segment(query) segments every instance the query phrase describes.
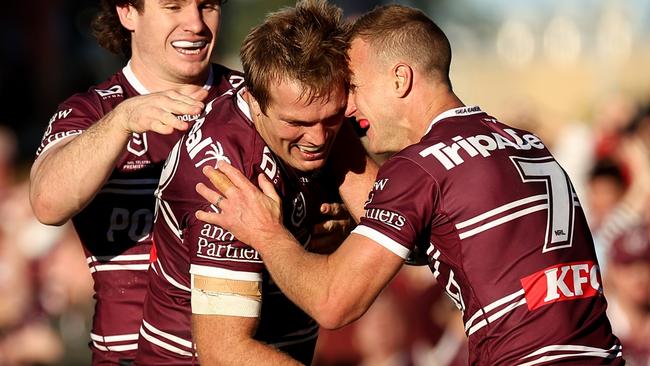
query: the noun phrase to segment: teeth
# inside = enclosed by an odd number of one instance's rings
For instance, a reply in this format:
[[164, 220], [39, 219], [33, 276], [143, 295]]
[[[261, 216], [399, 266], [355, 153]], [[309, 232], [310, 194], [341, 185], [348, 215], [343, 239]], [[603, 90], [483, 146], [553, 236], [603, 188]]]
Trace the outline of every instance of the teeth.
[[319, 151], [323, 147], [319, 146], [311, 146], [313, 147], [302, 146], [298, 145], [298, 148], [302, 151], [310, 153], [313, 153]]
[[194, 42], [186, 41], [180, 40], [182, 41], [176, 41], [172, 42], [173, 47], [184, 48], [200, 48], [206, 45], [207, 41], [198, 41]]

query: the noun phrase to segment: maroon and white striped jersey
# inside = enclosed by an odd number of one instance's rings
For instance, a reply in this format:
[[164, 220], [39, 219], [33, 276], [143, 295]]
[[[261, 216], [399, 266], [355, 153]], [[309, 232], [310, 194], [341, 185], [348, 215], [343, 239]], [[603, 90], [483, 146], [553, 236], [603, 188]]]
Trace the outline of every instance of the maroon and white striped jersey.
[[[81, 240], [93, 278], [96, 303], [90, 343], [93, 354], [93, 364], [117, 364], [120, 359], [134, 359], [137, 348], [137, 341], [142, 315], [142, 305], [145, 296], [151, 244], [155, 199], [153, 194], [158, 183], [163, 164], [170, 151], [182, 134], [178, 132], [168, 135], [147, 132], [139, 134], [134, 133], [109, 178], [93, 200], [71, 220]], [[87, 92], [74, 95], [62, 103], [51, 118], [37, 153], [37, 157], [68, 137], [81, 134], [127, 98], [150, 92], [140, 83], [128, 65], [107, 80], [91, 88]], [[239, 73], [214, 63], [205, 87], [209, 89], [209, 98], [215, 98], [233, 87], [230, 82], [241, 83], [243, 79]], [[192, 121], [199, 116], [179, 116], [182, 120]]]
[[621, 344], [613, 334], [605, 312], [606, 304], [592, 238], [581, 207], [570, 180], [539, 138], [529, 132], [509, 127], [475, 107], [461, 107], [444, 113], [435, 118], [421, 141], [402, 150], [382, 166], [365, 207], [365, 215], [354, 232], [369, 237], [402, 258], [425, 253], [433, 274], [462, 313], [470, 351], [471, 365], [540, 365], [572, 363], [582, 365], [623, 364]]
[[[284, 224], [302, 244], [307, 244], [318, 217], [323, 194], [320, 183], [324, 178], [320, 173], [312, 174], [301, 173], [284, 164], [267, 146], [252, 124], [248, 107], [238, 92], [218, 98], [209, 104], [205, 118], [198, 119], [192, 128], [173, 149], [163, 170], [157, 194], [156, 217], [154, 227], [154, 252], [150, 274], [149, 289], [144, 308], [144, 316], [136, 363], [140, 365], [192, 365], [198, 362], [191, 332], [192, 307], [191, 302], [192, 275], [231, 280], [260, 281], [262, 286], [262, 310], [256, 309], [245, 316], [260, 317], [255, 339], [278, 348], [304, 363], [310, 364], [319, 330], [317, 323], [285, 297], [271, 279], [258, 253], [222, 228], [199, 221], [194, 215], [197, 210], [216, 210], [194, 190], [199, 181], [212, 186], [201, 170], [204, 165], [216, 166], [217, 161], [226, 160], [256, 184], [258, 174], [264, 173], [275, 186], [283, 200]], [[215, 339], [224, 335], [214, 334]]]

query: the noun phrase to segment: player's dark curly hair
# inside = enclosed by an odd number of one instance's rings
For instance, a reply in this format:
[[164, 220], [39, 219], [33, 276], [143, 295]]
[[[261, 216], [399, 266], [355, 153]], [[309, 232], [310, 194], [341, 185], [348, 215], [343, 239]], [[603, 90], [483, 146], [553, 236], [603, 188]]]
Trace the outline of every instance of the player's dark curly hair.
[[100, 45], [104, 48], [115, 54], [120, 55], [128, 59], [131, 57], [131, 35], [130, 31], [123, 27], [120, 21], [116, 10], [116, 6], [123, 6], [130, 5], [136, 8], [141, 13], [144, 8], [144, 0], [101, 0], [101, 9], [97, 16], [93, 20], [92, 25], [93, 33]]

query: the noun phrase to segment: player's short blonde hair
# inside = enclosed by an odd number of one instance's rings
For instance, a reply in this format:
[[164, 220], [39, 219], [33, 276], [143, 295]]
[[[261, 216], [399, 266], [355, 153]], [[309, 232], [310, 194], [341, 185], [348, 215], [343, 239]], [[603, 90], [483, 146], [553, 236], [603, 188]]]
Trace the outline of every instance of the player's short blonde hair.
[[272, 85], [289, 81], [297, 81], [303, 88], [303, 96], [309, 102], [318, 99], [326, 100], [334, 93], [338, 93], [343, 87], [346, 92], [349, 85], [349, 75], [347, 50], [350, 25], [343, 20], [341, 8], [321, 0], [306, 0], [298, 2], [294, 7], [284, 8], [268, 15], [263, 23], [255, 27], [245, 39], [240, 51], [240, 55], [248, 90], [259, 104], [261, 111], [265, 113], [271, 98], [270, 89]]
[[369, 43], [371, 49], [380, 60], [392, 61], [401, 60], [419, 68], [424, 73], [439, 80], [449, 82], [449, 71], [451, 59], [451, 49], [449, 41], [445, 34], [432, 20], [419, 10], [405, 6], [392, 4], [379, 7], [363, 15], [355, 22], [351, 34], [351, 39], [359, 38]]

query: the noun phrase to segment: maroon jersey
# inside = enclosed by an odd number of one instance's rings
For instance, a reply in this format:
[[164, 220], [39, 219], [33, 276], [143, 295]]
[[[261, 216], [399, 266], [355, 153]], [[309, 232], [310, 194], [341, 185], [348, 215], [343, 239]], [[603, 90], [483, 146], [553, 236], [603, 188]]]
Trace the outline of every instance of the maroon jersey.
[[365, 207], [365, 215], [354, 232], [369, 237], [401, 257], [424, 252], [433, 274], [462, 313], [470, 351], [470, 365], [542, 365], [573, 362], [580, 365], [623, 364], [620, 341], [613, 335], [605, 313], [606, 305], [592, 239], [584, 214], [568, 177], [538, 137], [528, 132], [508, 127], [475, 107], [463, 107], [443, 113], [434, 120], [421, 141], [402, 150], [382, 166]]
[[144, 316], [136, 363], [146, 365], [191, 365], [197, 362], [191, 331], [191, 275], [197, 275], [223, 279], [257, 281], [262, 284], [262, 299], [261, 312], [257, 310], [246, 316], [259, 317], [259, 324], [254, 338], [280, 349], [306, 364], [310, 363], [318, 334], [318, 324], [286, 298], [271, 280], [262, 260], [257, 252], [220, 227], [205, 223], [195, 218], [195, 210], [215, 210], [193, 188], [200, 182], [210, 185], [209, 180], [200, 172], [204, 165], [216, 166], [217, 161], [225, 160], [237, 168], [252, 181], [256, 183], [258, 174], [265, 173], [283, 199], [284, 224], [302, 244], [307, 244], [319, 213], [322, 176], [302, 173], [285, 164], [269, 149], [252, 124], [248, 108], [238, 92], [218, 98], [208, 105], [205, 118], [198, 119], [188, 133], [173, 149], [163, 171], [157, 193], [156, 218], [154, 226], [155, 255], [150, 272], [149, 290], [144, 307]]
[[[134, 133], [107, 181], [89, 205], [71, 219], [83, 245], [90, 271], [93, 277], [96, 303], [91, 336], [91, 348], [93, 352], [93, 364], [109, 363], [117, 364], [119, 359], [134, 359], [137, 348], [137, 341], [142, 315], [142, 304], [145, 298], [155, 199], [153, 194], [158, 183], [163, 164], [171, 149], [182, 134], [178, 132], [168, 135], [147, 132], [139, 134]], [[74, 95], [60, 105], [56, 113], [52, 116], [38, 151], [37, 156], [68, 137], [81, 134], [113, 109], [126, 98], [149, 93], [134, 75], [129, 64], [105, 82], [90, 88], [87, 92]], [[233, 87], [230, 82], [241, 83], [242, 79], [238, 73], [216, 64], [211, 67], [210, 77], [204, 87], [209, 89], [209, 95], [212, 99]], [[199, 117], [186, 115], [178, 117], [189, 122]]]

